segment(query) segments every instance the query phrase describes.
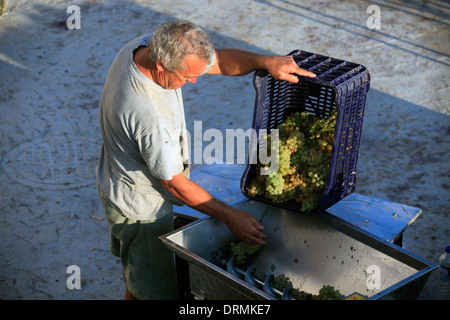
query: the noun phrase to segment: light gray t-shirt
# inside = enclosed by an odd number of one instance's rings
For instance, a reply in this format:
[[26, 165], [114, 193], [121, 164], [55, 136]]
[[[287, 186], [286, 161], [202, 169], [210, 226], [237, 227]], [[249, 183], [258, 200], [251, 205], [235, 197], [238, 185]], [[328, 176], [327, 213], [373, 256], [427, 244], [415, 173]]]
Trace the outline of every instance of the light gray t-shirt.
[[160, 179], [169, 180], [174, 176], [184, 171], [186, 175], [189, 161], [188, 144], [181, 89], [165, 89], [141, 73], [133, 61], [133, 52], [139, 47], [146, 44], [151, 34], [136, 38], [121, 49], [110, 67], [100, 101], [100, 125], [103, 142], [97, 169], [97, 182], [112, 204], [118, 208], [125, 217], [140, 220], [154, 220], [172, 212], [173, 203], [182, 205], [177, 199], [162, 187]]

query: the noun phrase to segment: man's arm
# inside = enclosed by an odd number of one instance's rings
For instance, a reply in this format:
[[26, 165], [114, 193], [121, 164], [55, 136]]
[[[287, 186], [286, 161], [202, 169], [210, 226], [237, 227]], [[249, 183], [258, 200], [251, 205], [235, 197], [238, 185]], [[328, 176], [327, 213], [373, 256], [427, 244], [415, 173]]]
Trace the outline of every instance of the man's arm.
[[299, 79], [294, 75], [296, 74], [309, 77], [315, 77], [316, 75], [309, 71], [300, 68], [291, 56], [276, 56], [262, 55], [239, 49], [221, 49], [216, 51], [216, 64], [206, 73], [213, 74], [217, 74], [233, 76], [240, 76], [248, 74], [258, 69], [265, 69], [275, 78], [296, 83]]
[[263, 239], [267, 236], [260, 231], [264, 228], [254, 217], [253, 215], [247, 212], [233, 208], [221, 202], [216, 199], [200, 186], [194, 182], [186, 178], [182, 172], [169, 180], [161, 180], [163, 187], [171, 193], [178, 199], [187, 205], [203, 213], [213, 217], [226, 224], [229, 229], [240, 239], [251, 243], [264, 244]]

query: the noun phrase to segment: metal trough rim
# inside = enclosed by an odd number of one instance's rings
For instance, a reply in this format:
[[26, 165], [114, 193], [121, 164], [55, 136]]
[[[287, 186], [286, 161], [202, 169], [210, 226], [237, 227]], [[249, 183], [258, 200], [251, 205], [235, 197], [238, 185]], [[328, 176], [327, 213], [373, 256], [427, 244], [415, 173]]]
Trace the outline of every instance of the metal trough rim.
[[[406, 264], [417, 270], [417, 272], [393, 285], [369, 297], [370, 300], [382, 299], [391, 294], [400, 288], [420, 278], [425, 277], [425, 282], [431, 272], [437, 268], [437, 265], [433, 264], [426, 260], [417, 256], [416, 255], [369, 232], [347, 222], [340, 218], [325, 212], [316, 217], [309, 217], [351, 237], [358, 235], [358, 241]], [[180, 228], [161, 236], [160, 240], [170, 249], [181, 258], [185, 260], [201, 270], [207, 272], [212, 272], [219, 278], [225, 280], [233, 280], [226, 283], [240, 291], [244, 288], [253, 294], [257, 293], [264, 299], [274, 299], [274, 296], [269, 295], [248, 283], [246, 281], [235, 276], [211, 262], [203, 258], [173, 241], [170, 238], [187, 230], [195, 228], [211, 219], [219, 221], [211, 217], [207, 216], [190, 223]], [[254, 202], [251, 200], [241, 202], [250, 202]]]
[[234, 280], [227, 284], [240, 291], [241, 291], [243, 287], [250, 292], [258, 295], [265, 299], [274, 300], [276, 299], [274, 297], [269, 295], [241, 279], [222, 269], [211, 262], [186, 249], [168, 238], [182, 232], [188, 229], [192, 229], [198, 225], [204, 223], [210, 219], [215, 219], [211, 217], [203, 217], [184, 226], [178, 229], [161, 236], [159, 238], [165, 245], [181, 258], [185, 260], [201, 270], [207, 272], [213, 272], [215, 276], [222, 280]]

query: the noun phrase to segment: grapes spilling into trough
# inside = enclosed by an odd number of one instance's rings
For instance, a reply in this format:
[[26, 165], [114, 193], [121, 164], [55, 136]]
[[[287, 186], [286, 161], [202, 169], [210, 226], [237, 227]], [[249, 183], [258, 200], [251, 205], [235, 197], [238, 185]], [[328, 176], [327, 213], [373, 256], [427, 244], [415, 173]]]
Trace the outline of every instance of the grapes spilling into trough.
[[[290, 286], [289, 295], [296, 300], [340, 300], [344, 298], [339, 290], [330, 285], [323, 285], [317, 294], [313, 294]], [[252, 244], [242, 241], [230, 242], [230, 251], [231, 255], [235, 260], [236, 266], [243, 266], [247, 263], [246, 258], [253, 255], [257, 255], [261, 251], [263, 247], [257, 244]], [[254, 276], [264, 282], [268, 276], [270, 281], [270, 285], [282, 292], [291, 284], [290, 279], [284, 274], [273, 275], [268, 275], [264, 272], [255, 270]], [[276, 267], [273, 263], [270, 271], [275, 271]]]
[[[306, 112], [296, 112], [289, 116], [277, 127], [279, 136], [278, 143], [278, 170], [274, 172], [266, 172], [261, 175], [262, 169], [270, 169], [267, 165], [257, 164], [256, 169], [257, 175], [251, 180], [247, 191], [249, 196], [258, 196], [263, 197], [275, 203], [281, 203], [289, 201], [295, 201], [301, 205], [301, 211], [313, 211], [318, 209], [324, 191], [326, 187], [336, 121], [336, 113], [334, 109], [327, 118], [322, 118]], [[270, 152], [276, 152], [276, 146], [270, 146], [271, 134], [267, 134], [267, 147]]]

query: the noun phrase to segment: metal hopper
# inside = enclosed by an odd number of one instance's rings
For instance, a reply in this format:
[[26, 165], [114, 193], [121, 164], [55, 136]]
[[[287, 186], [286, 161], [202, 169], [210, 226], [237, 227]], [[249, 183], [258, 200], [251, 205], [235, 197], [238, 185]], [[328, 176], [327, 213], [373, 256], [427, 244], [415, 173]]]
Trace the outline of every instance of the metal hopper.
[[192, 297], [216, 300], [227, 299], [291, 299], [287, 288], [283, 293], [273, 288], [268, 281], [261, 281], [255, 276], [258, 271], [270, 275], [284, 274], [290, 279], [292, 287], [315, 295], [323, 285], [332, 285], [345, 296], [356, 292], [370, 299], [416, 299], [427, 280], [429, 275], [436, 267], [428, 262], [387, 241], [378, 238], [326, 212], [316, 217], [312, 217], [259, 202], [249, 200], [236, 205], [237, 209], [245, 210], [253, 214], [264, 225], [267, 236], [266, 243], [261, 252], [251, 259], [243, 268], [236, 266], [226, 253], [230, 243], [237, 240], [224, 224], [212, 218], [203, 218], [161, 237], [162, 242], [188, 265], [188, 285]]

